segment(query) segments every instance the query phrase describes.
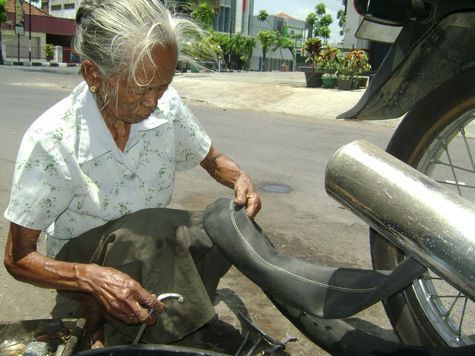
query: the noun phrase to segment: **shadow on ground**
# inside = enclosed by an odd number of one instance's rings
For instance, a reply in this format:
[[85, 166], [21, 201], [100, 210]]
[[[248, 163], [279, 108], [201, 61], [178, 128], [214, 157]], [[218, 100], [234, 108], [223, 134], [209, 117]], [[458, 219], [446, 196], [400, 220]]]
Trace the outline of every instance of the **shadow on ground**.
[[186, 338], [174, 344], [176, 345], [190, 347], [228, 354], [237, 355], [248, 355], [269, 354], [273, 352], [273, 355], [281, 356], [288, 355], [279, 344], [263, 331], [253, 322], [249, 313], [242, 299], [232, 290], [228, 288], [218, 289], [215, 304], [224, 303], [235, 319], [239, 321], [239, 326], [236, 327], [225, 321], [217, 318]]

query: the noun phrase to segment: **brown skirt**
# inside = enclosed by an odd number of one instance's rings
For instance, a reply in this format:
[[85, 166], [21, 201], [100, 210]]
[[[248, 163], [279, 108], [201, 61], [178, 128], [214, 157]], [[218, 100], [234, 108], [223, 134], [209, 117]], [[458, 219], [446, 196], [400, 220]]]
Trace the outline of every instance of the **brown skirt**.
[[[202, 212], [191, 212], [182, 210], [158, 208], [138, 211], [94, 229], [68, 242], [55, 258], [58, 260], [83, 263], [93, 263], [118, 269], [140, 282], [145, 289], [157, 295], [164, 293], [178, 293], [184, 296], [184, 304], [173, 301], [166, 302], [166, 311], [160, 314], [156, 324], [147, 328], [141, 340], [148, 343], [169, 343], [185, 337], [211, 320], [215, 314], [212, 302], [219, 280], [228, 271], [230, 265], [213, 244], [202, 227]], [[55, 318], [73, 316], [75, 307], [83, 293], [58, 291], [57, 303], [51, 315]], [[124, 336], [130, 339], [119, 342], [131, 341], [137, 333], [141, 325], [128, 325], [106, 314], [107, 323]]]

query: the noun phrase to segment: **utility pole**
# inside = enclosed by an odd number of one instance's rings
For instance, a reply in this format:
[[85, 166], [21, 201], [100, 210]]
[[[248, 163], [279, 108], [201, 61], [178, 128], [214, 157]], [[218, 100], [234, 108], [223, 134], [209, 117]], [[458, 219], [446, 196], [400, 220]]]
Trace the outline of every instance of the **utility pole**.
[[31, 31], [32, 33], [31, 24], [31, 19], [32, 15], [31, 10], [31, 0], [29, 0], [29, 36], [29, 61], [31, 64], [32, 60], [32, 44]]
[[[232, 21], [231, 14], [230, 12], [229, 21], [229, 38], [231, 41], [232, 33]], [[229, 53], [228, 60], [228, 65], [229, 63], [228, 67], [230, 67], [231, 63], [231, 50]]]
[[20, 61], [20, 35], [24, 35], [24, 10], [23, 6], [24, 4], [24, 0], [16, 0], [15, 3], [15, 32], [18, 36], [18, 42], [17, 40], [18, 46], [18, 65], [23, 65]]
[[[4, 55], [3, 50], [2, 31], [2, 27], [1, 29], [2, 24], [8, 20], [7, 16], [6, 15], [6, 2], [4, 1], [0, 1], [0, 65], [3, 65], [4, 63], [3, 57]], [[6, 57], [6, 52], [5, 55]]]

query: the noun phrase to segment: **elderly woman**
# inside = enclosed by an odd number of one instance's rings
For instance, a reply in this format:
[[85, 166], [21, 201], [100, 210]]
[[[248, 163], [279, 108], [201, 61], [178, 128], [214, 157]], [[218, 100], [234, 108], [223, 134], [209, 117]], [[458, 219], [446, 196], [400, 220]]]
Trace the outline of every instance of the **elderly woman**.
[[[229, 269], [229, 264], [214, 247], [201, 226], [200, 214], [164, 208], [171, 200], [175, 171], [189, 169], [199, 164], [217, 181], [233, 189], [235, 193], [235, 204], [245, 205], [249, 216], [254, 217], [260, 209], [260, 200], [250, 179], [231, 159], [217, 150], [196, 118], [185, 106], [171, 84], [181, 47], [187, 33], [194, 28], [192, 22], [174, 17], [156, 0], [107, 0], [98, 5], [81, 9], [74, 50], [82, 57], [81, 71], [84, 79], [71, 94], [48, 110], [35, 121], [24, 136], [17, 159], [10, 201], [4, 215], [11, 222], [5, 256], [6, 269], [19, 280], [46, 288], [55, 288], [77, 316], [85, 316], [92, 330], [103, 316], [121, 334], [134, 337], [141, 322], [151, 325], [141, 339], [146, 342], [165, 343], [183, 338], [211, 320], [215, 314], [211, 301], [220, 278]], [[169, 303], [166, 308], [155, 296], [165, 292], [181, 293], [186, 301], [182, 304]], [[47, 234], [47, 257], [37, 251], [37, 242], [42, 231]]]

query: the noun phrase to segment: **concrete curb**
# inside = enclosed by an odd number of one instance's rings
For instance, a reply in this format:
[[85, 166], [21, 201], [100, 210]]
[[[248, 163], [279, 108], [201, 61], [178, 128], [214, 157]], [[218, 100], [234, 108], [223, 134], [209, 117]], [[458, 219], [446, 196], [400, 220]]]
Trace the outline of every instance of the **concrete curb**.
[[19, 61], [21, 62], [16, 61], [6, 60], [3, 65], [27, 66], [32, 66], [53, 67], [74, 67], [79, 65], [76, 63], [51, 62], [41, 61], [31, 61], [33, 62], [25, 61]]

